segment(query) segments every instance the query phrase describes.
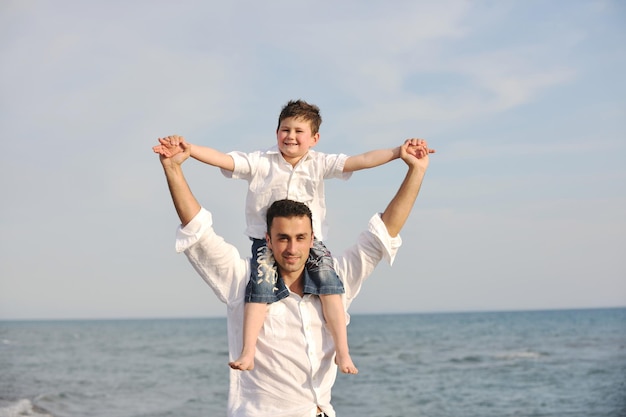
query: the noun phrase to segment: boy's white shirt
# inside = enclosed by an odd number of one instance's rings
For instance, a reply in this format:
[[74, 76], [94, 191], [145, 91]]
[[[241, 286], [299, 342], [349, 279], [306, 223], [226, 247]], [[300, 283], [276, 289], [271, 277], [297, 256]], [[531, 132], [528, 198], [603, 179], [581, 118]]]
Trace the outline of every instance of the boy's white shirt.
[[221, 170], [224, 176], [235, 179], [242, 179], [248, 181], [248, 190], [246, 198], [245, 213], [247, 227], [245, 232], [247, 236], [259, 239], [265, 239], [266, 223], [265, 216], [267, 209], [274, 201], [286, 198], [304, 203], [311, 209], [313, 216], [313, 228], [314, 234], [318, 240], [323, 240], [327, 233], [325, 196], [324, 189], [324, 180], [334, 178], [346, 180], [350, 178], [352, 173], [344, 173], [343, 169], [348, 156], [343, 154], [327, 154], [310, 150], [294, 167], [283, 158], [276, 145], [267, 150], [248, 153], [236, 151], [228, 153], [234, 160], [234, 171]]

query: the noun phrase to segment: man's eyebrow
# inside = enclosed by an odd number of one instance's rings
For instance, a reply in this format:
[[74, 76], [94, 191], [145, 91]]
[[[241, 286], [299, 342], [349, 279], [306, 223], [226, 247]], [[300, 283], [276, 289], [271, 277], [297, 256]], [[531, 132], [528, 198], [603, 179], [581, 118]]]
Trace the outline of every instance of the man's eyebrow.
[[[279, 232], [275, 234], [277, 238], [289, 238], [293, 235], [291, 235], [287, 233], [281, 233]], [[310, 234], [307, 232], [303, 232], [305, 233], [299, 233], [294, 236], [297, 238], [305, 238], [309, 236]]]

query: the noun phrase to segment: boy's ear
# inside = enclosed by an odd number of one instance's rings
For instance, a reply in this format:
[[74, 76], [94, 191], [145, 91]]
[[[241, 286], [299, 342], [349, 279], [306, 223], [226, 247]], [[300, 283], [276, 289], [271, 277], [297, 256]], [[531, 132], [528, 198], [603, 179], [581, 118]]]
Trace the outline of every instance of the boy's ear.
[[320, 133], [319, 132], [312, 136], [313, 142], [313, 146], [317, 144], [319, 141], [320, 137]]

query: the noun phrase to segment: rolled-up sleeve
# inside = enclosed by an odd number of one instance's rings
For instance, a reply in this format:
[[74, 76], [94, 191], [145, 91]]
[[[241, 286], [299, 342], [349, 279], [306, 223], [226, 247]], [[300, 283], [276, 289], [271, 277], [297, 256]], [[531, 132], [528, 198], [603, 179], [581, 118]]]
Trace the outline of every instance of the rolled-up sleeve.
[[176, 233], [175, 249], [177, 253], [183, 252], [198, 241], [200, 238], [208, 229], [212, 227], [212, 216], [210, 212], [203, 208], [196, 215], [185, 227], [179, 226]]
[[232, 179], [249, 179], [251, 175], [252, 169], [252, 165], [259, 157], [259, 152], [251, 153], [246, 153], [238, 151], [233, 151], [226, 154], [233, 158], [234, 165], [234, 169], [232, 172], [228, 170], [221, 169], [221, 173], [227, 178]]
[[224, 241], [222, 237], [216, 234], [212, 227], [212, 216], [210, 212], [203, 208], [185, 227], [178, 227], [176, 238], [176, 252], [184, 252], [193, 267], [207, 284], [211, 287], [219, 299], [226, 304], [243, 301], [247, 279], [249, 274], [248, 269], [249, 261], [241, 257], [236, 248]]
[[323, 159], [324, 173], [324, 178], [327, 179], [334, 178], [338, 179], [347, 180], [352, 177], [352, 172], [343, 172], [344, 167], [347, 160], [349, 158], [348, 155], [342, 154], [326, 154], [318, 153], [317, 156], [321, 160], [317, 163], [320, 163]]
[[378, 239], [382, 245], [382, 250], [383, 256], [388, 263], [392, 265], [398, 250], [402, 243], [401, 236], [391, 237], [388, 232], [386, 226], [382, 220], [381, 214], [375, 214], [370, 220], [368, 227], [368, 231]]

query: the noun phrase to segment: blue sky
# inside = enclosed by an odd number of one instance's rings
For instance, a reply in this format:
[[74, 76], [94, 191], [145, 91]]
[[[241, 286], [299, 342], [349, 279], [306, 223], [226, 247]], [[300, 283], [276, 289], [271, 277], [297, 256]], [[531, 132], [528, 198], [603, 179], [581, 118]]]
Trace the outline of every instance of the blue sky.
[[[396, 146], [409, 137], [425, 138], [436, 151], [413, 214], [402, 233], [404, 244], [393, 267], [380, 265], [353, 306], [352, 313], [542, 309], [626, 306], [626, 47], [626, 6], [621, 1], [320, 1], [226, 2], [180, 1], [87, 2], [3, 1], [0, 7], [0, 80], [1, 184], [3, 192], [0, 268], [0, 319], [223, 316], [224, 308], [173, 246], [176, 219], [158, 159], [150, 149], [160, 135], [181, 134], [189, 141], [225, 151], [262, 149], [273, 145], [278, 112], [289, 99], [301, 98], [320, 106], [324, 119], [317, 151], [351, 153]], [[336, 253], [353, 241], [374, 211], [382, 211], [403, 177], [404, 165], [398, 161], [354, 175], [350, 181], [327, 182], [330, 231], [326, 244]], [[185, 169], [197, 198], [214, 213], [217, 230], [247, 254], [250, 246], [243, 235], [245, 183], [226, 179], [215, 169], [190, 160]]]

